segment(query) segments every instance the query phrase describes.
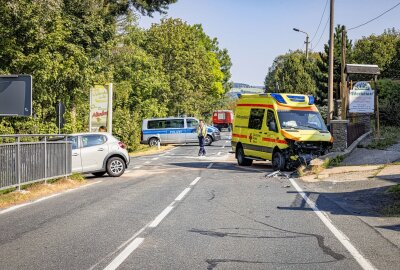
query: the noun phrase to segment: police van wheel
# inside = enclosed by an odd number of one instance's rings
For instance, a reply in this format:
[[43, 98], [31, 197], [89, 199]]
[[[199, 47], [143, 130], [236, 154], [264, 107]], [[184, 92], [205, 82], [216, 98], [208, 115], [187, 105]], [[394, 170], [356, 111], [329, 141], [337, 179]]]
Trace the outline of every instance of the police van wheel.
[[281, 152], [278, 151], [274, 153], [272, 159], [272, 164], [273, 168], [275, 171], [279, 170], [283, 170], [285, 167], [285, 159]]
[[243, 148], [242, 147], [238, 147], [237, 150], [237, 157], [238, 165], [243, 166], [251, 166], [253, 161], [252, 159], [249, 159], [245, 157]]
[[158, 145], [158, 143], [159, 139], [157, 138], [152, 138], [148, 141], [150, 142], [148, 143], [150, 147], [154, 147]]
[[205, 145], [209, 146], [212, 144], [212, 140], [213, 141], [211, 136], [209, 135], [207, 135], [205, 139]]

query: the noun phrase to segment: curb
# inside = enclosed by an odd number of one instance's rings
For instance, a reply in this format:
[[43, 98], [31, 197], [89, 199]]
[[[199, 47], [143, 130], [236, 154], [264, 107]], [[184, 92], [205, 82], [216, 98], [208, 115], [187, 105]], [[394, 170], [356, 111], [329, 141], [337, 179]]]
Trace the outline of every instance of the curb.
[[356, 140], [343, 152], [332, 152], [327, 154], [323, 156], [318, 157], [318, 159], [323, 160], [325, 160], [329, 158], [335, 158], [339, 156], [346, 157], [351, 154], [354, 149], [366, 138], [373, 132], [371, 131], [369, 131], [361, 136]]

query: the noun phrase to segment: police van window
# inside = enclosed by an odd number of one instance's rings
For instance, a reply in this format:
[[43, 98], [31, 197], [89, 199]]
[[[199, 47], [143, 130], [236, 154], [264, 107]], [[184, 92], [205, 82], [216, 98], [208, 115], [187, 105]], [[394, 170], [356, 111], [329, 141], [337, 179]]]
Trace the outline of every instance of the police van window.
[[[269, 130], [277, 132], [277, 128], [274, 112], [270, 110], [268, 110], [267, 113], [267, 123], [266, 123]], [[272, 126], [271, 125], [272, 122]], [[272, 129], [270, 128], [272, 127]]]
[[194, 128], [198, 126], [198, 121], [194, 119], [187, 119], [187, 127], [190, 128]]
[[184, 128], [184, 119], [170, 119], [172, 120], [167, 120], [167, 128]]
[[249, 121], [248, 128], [260, 130], [262, 126], [265, 110], [266, 109], [251, 109], [250, 113], [250, 117]]
[[166, 120], [149, 120], [148, 123], [148, 129], [159, 129], [166, 128]]

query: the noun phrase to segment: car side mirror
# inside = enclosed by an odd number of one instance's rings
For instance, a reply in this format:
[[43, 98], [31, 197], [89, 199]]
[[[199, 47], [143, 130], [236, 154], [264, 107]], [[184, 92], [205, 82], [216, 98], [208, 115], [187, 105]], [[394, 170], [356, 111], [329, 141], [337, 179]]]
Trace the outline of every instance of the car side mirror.
[[268, 126], [270, 131], [272, 131], [276, 132], [277, 131], [276, 127], [276, 123], [272, 121], [270, 121]]

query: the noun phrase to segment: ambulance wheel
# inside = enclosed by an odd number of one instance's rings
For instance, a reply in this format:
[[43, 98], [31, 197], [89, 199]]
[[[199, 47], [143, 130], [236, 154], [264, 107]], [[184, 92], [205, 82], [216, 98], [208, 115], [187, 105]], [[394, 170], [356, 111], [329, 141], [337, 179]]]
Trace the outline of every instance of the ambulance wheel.
[[241, 146], [237, 148], [237, 157], [238, 165], [241, 166], [251, 166], [253, 161], [252, 159], [249, 159], [245, 157], [243, 148]]
[[285, 166], [285, 159], [281, 152], [277, 151], [273, 154], [272, 161], [272, 166], [275, 171], [280, 170], [284, 170]]
[[205, 144], [206, 146], [210, 146], [212, 144], [212, 140], [213, 141], [211, 136], [209, 135], [207, 135], [205, 139]]
[[159, 139], [154, 137], [150, 139], [148, 143], [150, 147], [154, 147], [158, 145], [158, 143]]

